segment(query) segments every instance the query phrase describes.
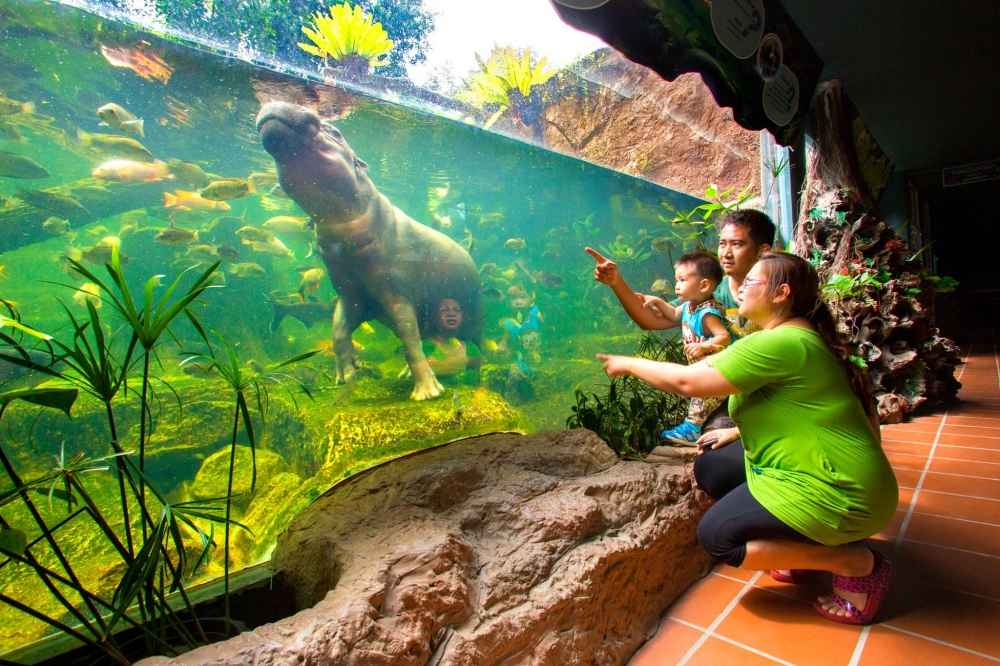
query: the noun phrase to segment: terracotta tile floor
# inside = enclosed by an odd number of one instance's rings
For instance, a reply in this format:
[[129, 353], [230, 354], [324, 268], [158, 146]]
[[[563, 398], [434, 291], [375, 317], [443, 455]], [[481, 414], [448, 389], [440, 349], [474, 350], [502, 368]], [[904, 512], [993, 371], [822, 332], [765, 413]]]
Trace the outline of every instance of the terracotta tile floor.
[[883, 441], [900, 485], [900, 503], [894, 519], [871, 543], [895, 563], [894, 585], [877, 615], [878, 623], [866, 629], [829, 623], [812, 611], [811, 600], [830, 589], [828, 576], [813, 587], [776, 584], [766, 572], [752, 572], [721, 565], [670, 606], [655, 636], [630, 660], [629, 666], [761, 664], [856, 666], [1000, 664], [1000, 379], [998, 357], [993, 341], [964, 348], [968, 363], [959, 368], [961, 405], [943, 414], [918, 418], [908, 423], [883, 427]]

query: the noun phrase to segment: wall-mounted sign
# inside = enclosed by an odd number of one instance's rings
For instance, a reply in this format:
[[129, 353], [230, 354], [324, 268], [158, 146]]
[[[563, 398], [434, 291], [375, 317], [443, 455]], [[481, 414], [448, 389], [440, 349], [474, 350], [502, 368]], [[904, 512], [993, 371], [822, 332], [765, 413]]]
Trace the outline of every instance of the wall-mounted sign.
[[942, 169], [942, 185], [945, 187], [962, 185], [991, 180], [1000, 179], [1000, 160], [989, 161]]
[[750, 130], [767, 129], [781, 145], [792, 145], [800, 136], [811, 99], [824, 64], [777, 0], [553, 0], [553, 5], [562, 18], [572, 26], [598, 36], [629, 59], [652, 69], [669, 81], [686, 72], [699, 72], [720, 106], [732, 108], [735, 121]]

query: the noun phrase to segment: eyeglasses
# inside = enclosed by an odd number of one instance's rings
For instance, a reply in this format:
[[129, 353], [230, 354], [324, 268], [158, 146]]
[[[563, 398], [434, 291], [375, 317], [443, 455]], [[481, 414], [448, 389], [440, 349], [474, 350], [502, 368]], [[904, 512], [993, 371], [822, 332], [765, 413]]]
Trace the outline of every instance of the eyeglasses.
[[743, 281], [741, 286], [743, 290], [757, 285], [766, 284], [766, 281], [747, 277]]
[[461, 314], [463, 310], [459, 307], [452, 308], [440, 308], [437, 313], [444, 314]]

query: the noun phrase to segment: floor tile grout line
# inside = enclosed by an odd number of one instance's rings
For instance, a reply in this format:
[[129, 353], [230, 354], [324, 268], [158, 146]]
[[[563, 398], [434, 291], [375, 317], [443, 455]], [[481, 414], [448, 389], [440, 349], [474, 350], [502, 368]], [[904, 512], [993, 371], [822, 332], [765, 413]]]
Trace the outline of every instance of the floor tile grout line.
[[1000, 527], [1000, 524], [973, 520], [953, 516], [949, 516], [921, 511], [914, 511], [913, 513], [917, 515], [929, 516], [931, 517], [952, 520], [980, 525], [995, 527]]
[[992, 498], [972, 495], [968, 495], [943, 491], [925, 489], [922, 491], [926, 493], [947, 495], [951, 496], [982, 500], [987, 501], [1000, 502], [1000, 498]]
[[1000, 602], [1000, 598], [990, 596], [934, 583], [906, 576], [900, 576], [901, 579], [910, 581], [924, 585], [947, 591], [970, 596], [994, 602]]
[[[948, 417], [947, 409], [941, 419], [932, 445], [925, 464], [912, 495], [905, 515], [896, 537], [891, 556], [891, 560], [896, 560], [903, 544], [905, 533], [914, 511], [922, 487], [934, 458], [938, 442]], [[871, 625], [866, 625], [862, 630], [857, 642], [848, 666], [858, 666], [869, 635]], [[959, 381], [969, 361], [972, 347], [971, 346], [958, 377]]]
[[751, 578], [727, 605], [706, 629], [702, 635], [688, 650], [677, 663], [676, 666], [682, 666], [688, 662], [699, 648], [705, 643], [712, 634], [716, 628], [720, 625], [748, 591], [753, 588], [753, 584], [760, 578], [763, 572], [758, 570]]
[[887, 629], [932, 642], [944, 646], [987, 659], [996, 662], [1000, 662], [999, 658], [961, 646], [897, 627], [889, 624], [879, 623], [879, 626]]
[[[936, 543], [913, 539], [908, 539], [906, 543], [930, 546], [961, 552], [967, 554], [980, 556], [993, 559], [1000, 559], [1000, 556], [951, 546], [944, 545]], [[895, 537], [887, 537], [891, 539]]]
[[683, 625], [703, 632], [709, 635], [709, 637], [713, 637], [743, 649], [750, 652], [787, 666], [796, 666], [792, 663], [747, 645], [735, 640], [708, 630], [693, 623], [667, 615], [667, 619], [671, 620]]
[[[948, 476], [953, 476], [963, 478], [968, 478], [984, 480], [991, 481], [1000, 482], [1000, 479], [991, 477], [985, 477], [972, 475], [968, 475], [934, 471], [928, 470], [924, 473], [928, 474], [932, 474]], [[915, 471], [914, 469], [909, 471]]]
[[[938, 457], [937, 460], [944, 460], [968, 463], [974, 465], [996, 465], [1000, 466], [1000, 462], [979, 461], [962, 459], [948, 458]], [[888, 455], [925, 458], [926, 454], [913, 454], [894, 452], [887, 452]], [[991, 450], [990, 448], [985, 450]]]

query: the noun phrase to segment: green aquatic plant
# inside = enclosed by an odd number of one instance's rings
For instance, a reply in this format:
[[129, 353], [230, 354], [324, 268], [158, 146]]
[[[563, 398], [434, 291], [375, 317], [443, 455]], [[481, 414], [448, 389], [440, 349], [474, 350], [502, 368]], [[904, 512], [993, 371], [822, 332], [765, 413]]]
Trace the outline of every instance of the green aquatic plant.
[[236, 348], [218, 333], [213, 331], [225, 353], [218, 355], [205, 336], [208, 353], [188, 353], [181, 365], [197, 361], [208, 373], [217, 373], [235, 393], [235, 402], [225, 507], [224, 566], [224, 613], [227, 636], [231, 627], [229, 583], [230, 549], [230, 530], [237, 443], [242, 419], [243, 426], [250, 445], [252, 470], [249, 493], [254, 493], [257, 477], [256, 457], [257, 441], [248, 404], [248, 394], [254, 399], [262, 424], [266, 423], [268, 396], [267, 382], [273, 382], [284, 385], [284, 381], [292, 381], [311, 399], [312, 395], [306, 386], [292, 376], [277, 371], [316, 355], [318, 351], [304, 353], [282, 362], [265, 367], [253, 362], [248, 366], [241, 364]]
[[585, 219], [577, 220], [572, 223], [571, 227], [576, 237], [579, 242], [584, 242], [586, 236], [591, 236], [600, 233], [600, 228], [593, 225], [593, 219], [596, 214], [596, 210], [588, 215]]
[[456, 97], [478, 109], [490, 110], [494, 113], [483, 126], [488, 129], [509, 109], [515, 119], [526, 125], [534, 125], [539, 116], [537, 100], [532, 100], [532, 89], [550, 79], [558, 71], [546, 68], [547, 58], [543, 57], [535, 61], [530, 47], [516, 50], [511, 46], [503, 47], [495, 46], [488, 59], [484, 61], [480, 55], [476, 54], [479, 71], [473, 72], [465, 82], [465, 88], [457, 93]]
[[329, 17], [319, 12], [314, 13], [312, 27], [303, 26], [302, 31], [314, 44], [297, 43], [302, 50], [323, 59], [324, 63], [332, 59], [349, 72], [356, 75], [366, 75], [371, 68], [387, 66], [391, 62], [382, 58], [393, 50], [393, 43], [380, 23], [373, 23], [371, 16], [363, 11], [360, 5], [352, 6], [349, 2], [329, 7]]
[[695, 250], [706, 251], [712, 234], [716, 229], [715, 217], [717, 213], [724, 213], [735, 210], [752, 198], [753, 194], [749, 186], [740, 192], [733, 201], [725, 201], [735, 193], [735, 187], [720, 193], [716, 185], [710, 184], [705, 191], [705, 198], [708, 202], [695, 207], [686, 213], [676, 209], [666, 202], [662, 202], [663, 206], [674, 213], [674, 217], [669, 220], [662, 215], [658, 216], [660, 221], [673, 227], [686, 227], [686, 233], [680, 233], [671, 229], [669, 233], [679, 240], [686, 247], [693, 243]]
[[[611, 379], [604, 394], [586, 393], [578, 388], [575, 392], [576, 403], [566, 422], [568, 428], [587, 428], [598, 434], [619, 456], [638, 457], [656, 447], [660, 441], [659, 435], [662, 430], [675, 426], [685, 417], [687, 402], [683, 398], [658, 390], [632, 375]], [[650, 331], [640, 338], [635, 356], [660, 361], [686, 364], [682, 343], [677, 340], [667, 340]]]
[[[219, 498], [171, 504], [130, 459], [133, 451], [124, 451], [114, 438], [112, 454], [91, 458], [81, 452], [67, 462], [64, 443], [54, 469], [26, 481], [0, 443], [0, 462], [6, 475], [8, 490], [0, 494], [0, 551], [6, 558], [0, 568], [20, 563], [39, 577], [64, 612], [57, 616], [43, 610], [38, 600], [27, 603], [2, 593], [0, 600], [105, 655], [114, 664], [132, 663], [114, 635], [121, 622], [145, 637], [147, 652], [175, 654], [208, 642], [181, 581], [205, 562], [212, 540], [195, 521], [218, 523], [228, 520], [219, 513]], [[72, 340], [69, 344], [49, 335], [42, 337], [48, 346], [48, 362], [39, 362], [39, 354], [23, 346], [21, 340], [0, 331], [0, 359], [61, 381], [61, 385], [39, 386], [0, 394], [0, 421], [13, 403], [20, 401], [69, 414], [81, 389], [105, 402], [112, 431], [116, 425], [111, 403], [124, 385], [129, 363], [116, 359], [114, 337], [106, 337], [94, 304], [88, 301], [88, 318], [80, 322], [68, 311]], [[96, 529], [121, 561], [122, 573], [110, 598], [84, 584], [77, 572], [90, 562], [78, 552], [74, 562], [63, 545], [69, 527], [82, 521]], [[123, 536], [114, 529], [108, 507], [94, 500], [81, 477], [108, 471], [113, 462], [118, 472]], [[35, 491], [47, 492], [50, 504], [55, 496], [66, 503], [67, 517], [53, 524], [46, 520], [29, 493]], [[193, 624], [193, 633], [167, 598], [170, 592], [178, 593]], [[129, 505], [136, 506], [137, 518], [145, 527], [141, 540], [133, 542]], [[193, 535], [202, 543], [201, 553], [192, 565], [184, 535]], [[138, 502], [137, 478], [153, 495], [146, 501]], [[14, 526], [9, 517], [29, 515], [31, 525]], [[168, 632], [186, 647], [174, 646], [167, 638]], [[97, 540], [92, 540], [87, 551], [99, 548]], [[37, 332], [18, 329], [37, 338]]]

